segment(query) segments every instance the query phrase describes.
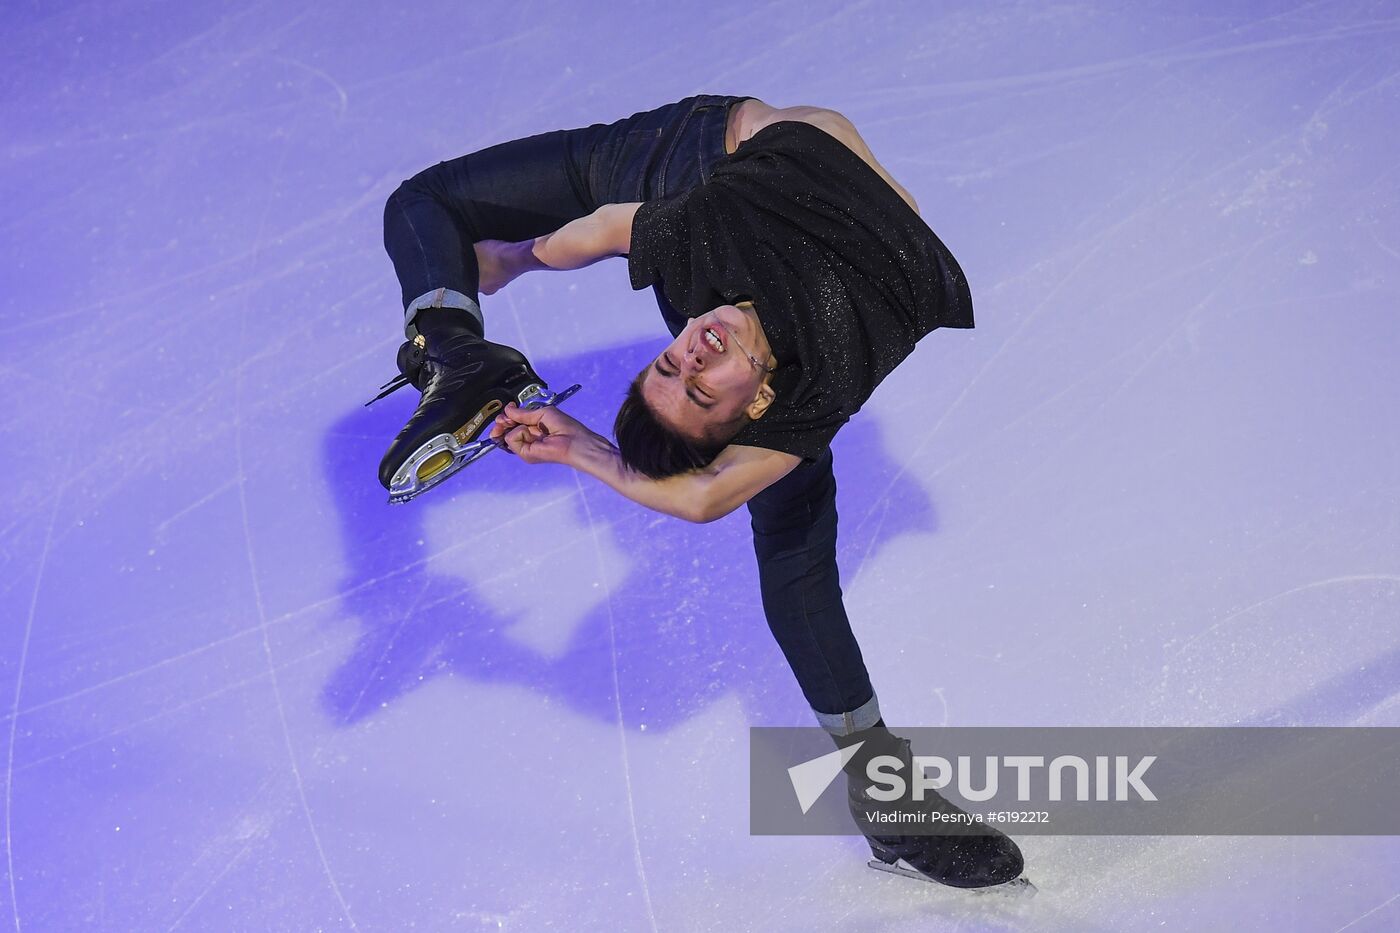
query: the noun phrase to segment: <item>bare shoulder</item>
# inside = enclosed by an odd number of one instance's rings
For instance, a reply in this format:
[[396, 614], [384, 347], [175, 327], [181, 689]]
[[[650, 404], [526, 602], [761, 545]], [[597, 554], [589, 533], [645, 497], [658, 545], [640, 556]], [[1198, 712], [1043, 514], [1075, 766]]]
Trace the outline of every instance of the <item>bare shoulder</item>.
[[876, 171], [916, 213], [920, 210], [914, 198], [879, 162], [852, 122], [843, 114], [832, 109], [805, 105], [782, 108], [774, 108], [759, 100], [751, 99], [737, 107], [734, 116], [736, 146], [765, 127], [779, 122], [792, 121], [808, 123], [817, 127], [842, 143]]
[[749, 99], [735, 109], [736, 142], [743, 142], [764, 128], [775, 123], [791, 121], [809, 123], [823, 130], [854, 150], [860, 151], [864, 144], [851, 121], [839, 112], [831, 109], [805, 105], [781, 108], [776, 108], [756, 99]]

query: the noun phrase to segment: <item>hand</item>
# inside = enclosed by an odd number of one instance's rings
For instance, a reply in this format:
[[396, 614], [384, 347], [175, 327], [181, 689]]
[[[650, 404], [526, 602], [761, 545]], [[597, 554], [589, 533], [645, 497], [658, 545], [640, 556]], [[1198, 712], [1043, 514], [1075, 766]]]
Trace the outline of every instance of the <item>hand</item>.
[[504, 439], [507, 451], [519, 455], [526, 463], [567, 463], [573, 444], [593, 433], [588, 428], [556, 407], [548, 407], [527, 411], [512, 402], [497, 417], [490, 433], [492, 439]]
[[479, 291], [484, 295], [491, 295], [503, 288], [517, 277], [523, 271], [515, 260], [515, 253], [520, 245], [512, 242], [499, 240], [485, 240], [472, 244], [479, 269]]

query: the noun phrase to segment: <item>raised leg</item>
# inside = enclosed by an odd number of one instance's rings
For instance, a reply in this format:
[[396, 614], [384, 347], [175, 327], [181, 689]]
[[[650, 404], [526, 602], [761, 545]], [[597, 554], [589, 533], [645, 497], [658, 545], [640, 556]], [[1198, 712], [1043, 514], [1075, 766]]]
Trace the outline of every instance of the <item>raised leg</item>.
[[470, 312], [481, 323], [478, 299], [479, 273], [472, 244], [483, 239], [523, 240], [548, 233], [593, 210], [577, 172], [573, 156], [580, 142], [575, 135], [591, 133], [590, 129], [552, 132], [509, 142], [432, 166], [402, 183], [386, 202], [384, 213], [384, 242], [402, 289], [406, 328], [419, 309], [427, 307], [456, 308]]

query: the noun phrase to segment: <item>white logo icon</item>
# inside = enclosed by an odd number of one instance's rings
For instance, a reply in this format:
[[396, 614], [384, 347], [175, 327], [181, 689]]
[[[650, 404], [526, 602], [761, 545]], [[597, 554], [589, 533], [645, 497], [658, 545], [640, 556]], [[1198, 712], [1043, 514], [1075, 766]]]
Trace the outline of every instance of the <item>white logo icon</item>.
[[814, 803], [841, 772], [845, 765], [865, 742], [861, 741], [845, 748], [818, 757], [788, 768], [788, 773], [803, 813], [806, 814]]

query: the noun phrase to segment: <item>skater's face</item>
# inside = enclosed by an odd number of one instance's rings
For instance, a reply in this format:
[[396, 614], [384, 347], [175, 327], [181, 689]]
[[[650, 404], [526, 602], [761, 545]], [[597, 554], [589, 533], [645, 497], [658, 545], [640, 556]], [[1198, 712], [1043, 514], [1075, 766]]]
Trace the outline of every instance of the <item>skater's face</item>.
[[775, 396], [769, 384], [774, 363], [766, 336], [751, 306], [724, 305], [689, 321], [684, 330], [657, 356], [646, 370], [641, 392], [651, 410], [672, 429], [692, 439], [705, 439], [744, 418], [760, 418]]

